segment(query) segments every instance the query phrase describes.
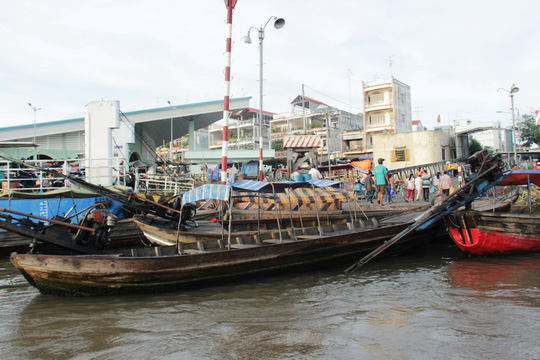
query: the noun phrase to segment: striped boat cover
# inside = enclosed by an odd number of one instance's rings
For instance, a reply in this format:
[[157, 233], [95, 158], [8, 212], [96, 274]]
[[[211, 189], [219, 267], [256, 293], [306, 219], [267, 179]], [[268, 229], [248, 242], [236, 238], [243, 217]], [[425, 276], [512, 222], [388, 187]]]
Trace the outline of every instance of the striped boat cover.
[[193, 202], [209, 200], [211, 199], [216, 200], [228, 201], [230, 196], [230, 186], [226, 185], [216, 184], [205, 184], [201, 186], [187, 192], [183, 196], [183, 203], [185, 204]]
[[336, 203], [348, 200], [347, 199], [347, 193], [339, 189], [331, 188], [299, 188], [295, 189], [287, 189], [286, 193], [276, 193], [275, 197], [271, 194], [265, 193], [261, 193], [260, 200], [257, 194], [246, 192], [234, 192], [233, 195], [235, 204], [236, 203], [248, 202], [266, 204], [274, 204], [276, 199], [278, 203], [286, 205], [286, 204], [297, 205], [317, 203]]
[[321, 140], [319, 136], [315, 135], [299, 135], [295, 136], [289, 136], [285, 137], [283, 147], [286, 148], [316, 148], [321, 147]]

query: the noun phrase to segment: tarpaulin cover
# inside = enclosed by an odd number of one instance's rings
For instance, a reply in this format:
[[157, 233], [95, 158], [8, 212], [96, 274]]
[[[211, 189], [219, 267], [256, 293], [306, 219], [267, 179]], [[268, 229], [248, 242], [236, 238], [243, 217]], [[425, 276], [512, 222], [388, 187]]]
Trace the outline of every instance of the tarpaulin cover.
[[512, 170], [506, 172], [505, 175], [507, 175], [502, 181], [497, 184], [497, 186], [520, 185], [526, 185], [530, 183], [540, 187], [540, 170]]
[[370, 169], [371, 169], [372, 163], [372, 159], [363, 159], [365, 160], [353, 161], [352, 160], [351, 164], [355, 169], [364, 173], [367, 174]]
[[246, 175], [251, 175], [258, 174], [258, 169], [259, 165], [258, 161], [250, 161], [248, 162], [243, 164], [241, 170], [241, 174]]
[[183, 198], [184, 205], [185, 204], [198, 201], [217, 200], [228, 201], [230, 196], [230, 186], [226, 185], [216, 184], [206, 184], [184, 193]]
[[249, 180], [245, 180], [241, 182], [235, 183], [231, 185], [235, 191], [252, 191], [257, 192], [259, 191], [272, 192], [272, 189], [277, 192], [282, 192], [286, 189], [291, 188], [311, 187], [313, 186], [321, 188], [326, 187], [341, 187], [343, 183], [339, 181], [321, 180], [317, 180], [313, 179], [307, 182], [291, 181], [284, 181], [269, 183], [271, 182], [262, 182]]

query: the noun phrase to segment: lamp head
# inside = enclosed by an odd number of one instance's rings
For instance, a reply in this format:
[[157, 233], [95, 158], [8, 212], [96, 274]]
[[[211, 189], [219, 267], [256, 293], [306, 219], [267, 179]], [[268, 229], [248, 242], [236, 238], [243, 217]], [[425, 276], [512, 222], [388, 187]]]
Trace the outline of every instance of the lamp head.
[[512, 87], [510, 89], [510, 93], [516, 93], [520, 90], [519, 89], [516, 85], [515, 87], [515, 84], [512, 84]]
[[281, 29], [285, 24], [285, 20], [282, 18], [277, 18], [274, 24], [275, 29]]
[[249, 34], [249, 31], [248, 34], [242, 37], [241, 40], [243, 42], [247, 44], [251, 44], [252, 42], [251, 38]]

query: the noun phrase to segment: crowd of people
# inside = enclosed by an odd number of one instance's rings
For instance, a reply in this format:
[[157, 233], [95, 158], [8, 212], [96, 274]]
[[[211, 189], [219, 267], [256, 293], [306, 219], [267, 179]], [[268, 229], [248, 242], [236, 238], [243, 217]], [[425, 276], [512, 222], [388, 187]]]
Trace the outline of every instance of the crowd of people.
[[384, 159], [378, 158], [378, 164], [365, 177], [363, 181], [367, 196], [367, 203], [373, 203], [376, 198], [377, 203], [382, 206], [393, 202], [392, 197], [395, 192], [397, 183], [400, 182], [400, 186], [407, 188], [407, 194], [406, 201], [414, 202], [419, 201], [430, 202], [431, 196], [441, 194], [447, 197], [453, 190], [452, 174], [458, 177], [458, 185], [462, 187], [465, 177], [465, 170], [462, 164], [458, 165], [456, 175], [453, 168], [444, 170], [442, 175], [439, 171], [432, 175], [424, 168], [419, 168], [409, 174], [405, 180], [401, 181], [397, 180], [395, 175], [384, 166]]

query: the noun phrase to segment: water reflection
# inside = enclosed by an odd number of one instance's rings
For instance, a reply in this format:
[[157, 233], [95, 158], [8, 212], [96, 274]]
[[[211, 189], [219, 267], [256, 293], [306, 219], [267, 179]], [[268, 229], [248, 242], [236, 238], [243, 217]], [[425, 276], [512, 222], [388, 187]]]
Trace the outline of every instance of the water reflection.
[[464, 294], [470, 296], [506, 299], [533, 306], [539, 306], [540, 293], [538, 288], [540, 277], [540, 261], [538, 253], [527, 255], [514, 255], [508, 256], [458, 259], [447, 266], [448, 277], [452, 286], [458, 289], [473, 290]]

